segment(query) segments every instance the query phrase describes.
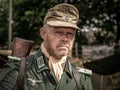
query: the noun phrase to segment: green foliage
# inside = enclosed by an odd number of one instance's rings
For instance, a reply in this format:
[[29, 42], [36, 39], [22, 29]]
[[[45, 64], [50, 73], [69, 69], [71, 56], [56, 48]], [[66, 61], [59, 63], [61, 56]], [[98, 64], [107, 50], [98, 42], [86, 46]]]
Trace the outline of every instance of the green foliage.
[[8, 19], [9, 21], [8, 16], [8, 8], [7, 1], [5, 0], [6, 1], [3, 0], [1, 2], [0, 0], [1, 5], [0, 3], [0, 46], [4, 46], [6, 43], [4, 42], [8, 40], [7, 39], [8, 31], [7, 33], [8, 27]]
[[[27, 39], [34, 40], [36, 43], [37, 44], [41, 43], [41, 39], [42, 40], [39, 35], [39, 28], [43, 25], [43, 21], [45, 14], [49, 8], [55, 5], [56, 4], [64, 2], [72, 3], [74, 5], [79, 9], [80, 15], [79, 24], [78, 22], [79, 27], [83, 28], [83, 26], [86, 26], [94, 28], [101, 28], [101, 30], [100, 32], [95, 34], [96, 38], [96, 41], [93, 43], [103, 43], [114, 42], [117, 36], [118, 37], [117, 39], [119, 39], [118, 35], [119, 36], [120, 36], [118, 31], [120, 31], [120, 18], [119, 20], [120, 13], [120, 1], [118, 0], [110, 0], [112, 1], [106, 0], [32, 0], [34, 1], [26, 0], [12, 0], [13, 2], [13, 17], [12, 32], [12, 37], [19, 37]], [[8, 18], [9, 10], [8, 6], [9, 4], [8, 0], [1, 0], [0, 11], [0, 39], [2, 44], [5, 45], [8, 40]], [[82, 34], [82, 32], [78, 32], [75, 40], [79, 42], [79, 44], [88, 44], [88, 42], [85, 36], [85, 35]], [[108, 32], [105, 34], [103, 34], [103, 32]], [[110, 34], [111, 32], [111, 36]]]
[[43, 24], [43, 19], [48, 9], [49, 8], [53, 5], [57, 3], [55, 2], [57, 1], [53, 0], [51, 2], [48, 0], [49, 1], [45, 0], [47, 1], [43, 0], [36, 0], [32, 1], [26, 0], [14, 0], [14, 6], [13, 10], [15, 11], [13, 19], [14, 20], [13, 27], [13, 32], [16, 32], [12, 35], [15, 36], [16, 36], [24, 38], [33, 40], [37, 42], [39, 41], [37, 40], [40, 40], [39, 43], [41, 40], [39, 34], [39, 29]]
[[[119, 40], [120, 38], [119, 35], [120, 37], [120, 19], [118, 18], [120, 15], [120, 1], [118, 0], [110, 0], [112, 1], [106, 0], [77, 0], [74, 4], [79, 8], [80, 16], [80, 18], [79, 23], [80, 27], [85, 26], [100, 28], [101, 28], [100, 34], [97, 34], [98, 37], [95, 38], [97, 38], [95, 43], [107, 43], [107, 45], [109, 40], [109, 42], [114, 41], [117, 39]], [[101, 36], [103, 32], [108, 32], [103, 36]], [[113, 33], [111, 34], [115, 36], [110, 36], [109, 32], [111, 33]], [[116, 37], [117, 37], [119, 38], [114, 38]], [[112, 38], [110, 37], [114, 37]], [[102, 37], [102, 41], [101, 39]]]

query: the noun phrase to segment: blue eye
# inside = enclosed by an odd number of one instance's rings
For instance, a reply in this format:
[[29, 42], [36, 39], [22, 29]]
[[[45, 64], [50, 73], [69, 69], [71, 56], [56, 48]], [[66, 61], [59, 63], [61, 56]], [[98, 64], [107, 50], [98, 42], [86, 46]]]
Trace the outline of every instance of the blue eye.
[[74, 34], [70, 32], [66, 33], [69, 35], [73, 35]]
[[73, 36], [74, 34], [69, 32], [68, 31], [67, 36]]
[[64, 35], [65, 36], [69, 39], [70, 39], [74, 38], [75, 34], [74, 32], [69, 32], [71, 31], [67, 32], [65, 32], [58, 30], [60, 31], [55, 31], [53, 32], [56, 37], [60, 37]]
[[62, 35], [62, 32], [57, 31], [54, 33], [58, 36]]

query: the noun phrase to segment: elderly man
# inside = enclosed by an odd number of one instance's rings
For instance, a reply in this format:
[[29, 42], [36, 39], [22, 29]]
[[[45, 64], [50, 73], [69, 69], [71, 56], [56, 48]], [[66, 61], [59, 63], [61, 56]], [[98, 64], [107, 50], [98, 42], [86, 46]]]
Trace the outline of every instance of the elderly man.
[[[76, 30], [80, 28], [77, 25], [77, 23], [79, 19], [79, 13], [77, 9], [72, 5], [64, 3], [60, 4], [59, 4], [48, 10], [48, 11], [44, 19], [44, 23], [43, 27], [40, 28], [40, 34], [43, 40], [43, 44], [42, 42], [40, 49], [35, 53], [37, 54], [32, 55], [32, 57], [29, 56], [25, 59], [27, 59], [26, 64], [27, 66], [31, 61], [31, 63], [25, 72], [24, 78], [22, 82], [22, 86], [18, 87], [21, 89], [19, 90], [92, 90], [92, 87], [89, 73], [85, 70], [83, 69], [74, 67], [69, 61], [68, 55], [72, 49], [75, 37], [76, 31]], [[12, 62], [8, 64], [3, 72], [0, 77], [0, 90], [13, 90], [15, 86], [16, 81], [18, 74], [20, 63], [20, 61], [15, 61], [17, 62]]]

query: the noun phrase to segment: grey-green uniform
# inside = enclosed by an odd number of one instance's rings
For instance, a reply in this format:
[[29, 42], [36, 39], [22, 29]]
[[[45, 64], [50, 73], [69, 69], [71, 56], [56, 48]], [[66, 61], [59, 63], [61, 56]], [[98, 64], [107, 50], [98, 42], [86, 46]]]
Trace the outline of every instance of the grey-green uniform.
[[[58, 82], [55, 78], [53, 73], [48, 67], [47, 59], [46, 58], [41, 51], [42, 50], [38, 50], [36, 54], [34, 56], [34, 60], [31, 61], [33, 61], [32, 64], [29, 69], [26, 73], [25, 79], [24, 80], [24, 84], [23, 86], [24, 90], [77, 90], [75, 79], [73, 77], [72, 70], [72, 66], [69, 61], [68, 59], [66, 62], [66, 63], [65, 67], [64, 72], [60, 80]], [[17, 77], [20, 65], [20, 61], [15, 61], [17, 62], [13, 62], [6, 64], [6, 65], [0, 77], [0, 90], [13, 90]], [[92, 90], [91, 80], [90, 77], [89, 72], [82, 71], [84, 70], [82, 69], [78, 69], [79, 72], [80, 82], [82, 89], [83, 90]]]

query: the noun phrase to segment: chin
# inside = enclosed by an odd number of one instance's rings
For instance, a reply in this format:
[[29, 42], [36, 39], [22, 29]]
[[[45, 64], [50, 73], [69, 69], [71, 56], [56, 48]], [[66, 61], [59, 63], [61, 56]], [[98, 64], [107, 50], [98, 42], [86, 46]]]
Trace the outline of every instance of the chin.
[[57, 55], [62, 56], [64, 56], [68, 55], [68, 51], [59, 51], [61, 52], [57, 52]]

